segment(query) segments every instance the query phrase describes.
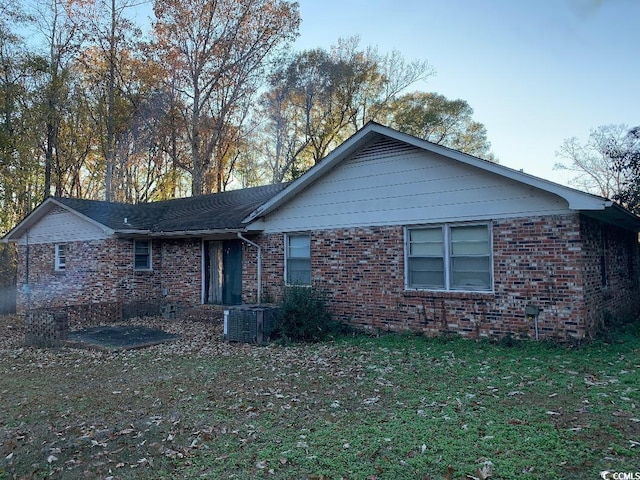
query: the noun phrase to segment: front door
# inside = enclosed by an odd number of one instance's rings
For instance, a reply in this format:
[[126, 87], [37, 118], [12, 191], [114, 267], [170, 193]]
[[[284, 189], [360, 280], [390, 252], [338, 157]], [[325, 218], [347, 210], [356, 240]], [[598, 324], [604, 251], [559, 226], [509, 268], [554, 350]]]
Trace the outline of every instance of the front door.
[[238, 240], [224, 240], [222, 241], [206, 241], [204, 246], [205, 264], [205, 303], [234, 305], [241, 303], [242, 289], [242, 243]]
[[234, 305], [241, 304], [242, 288], [242, 246], [240, 240], [227, 240], [223, 242], [223, 278], [222, 293], [223, 303], [227, 305]]

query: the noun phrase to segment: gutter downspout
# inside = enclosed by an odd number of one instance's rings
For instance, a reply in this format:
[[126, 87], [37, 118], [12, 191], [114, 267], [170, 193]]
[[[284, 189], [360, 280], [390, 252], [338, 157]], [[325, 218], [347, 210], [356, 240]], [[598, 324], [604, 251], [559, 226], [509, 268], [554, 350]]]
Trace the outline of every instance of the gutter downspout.
[[253, 246], [257, 249], [257, 303], [261, 305], [261, 298], [262, 284], [261, 280], [262, 272], [262, 247], [244, 237], [241, 232], [237, 232], [237, 237], [243, 241]]

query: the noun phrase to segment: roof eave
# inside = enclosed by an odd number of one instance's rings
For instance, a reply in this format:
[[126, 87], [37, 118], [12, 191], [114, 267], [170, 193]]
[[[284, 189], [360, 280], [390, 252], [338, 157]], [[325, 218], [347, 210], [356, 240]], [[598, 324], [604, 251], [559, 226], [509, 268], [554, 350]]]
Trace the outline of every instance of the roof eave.
[[636, 232], [640, 232], [640, 218], [625, 208], [614, 202], [611, 202], [605, 209], [600, 211], [592, 210], [583, 210], [581, 213], [591, 218], [619, 227]]
[[133, 237], [169, 238], [199, 237], [221, 235], [234, 235], [238, 232], [244, 233], [247, 229], [243, 228], [204, 229], [192, 230], [159, 231], [146, 230], [140, 229], [125, 229], [114, 232], [117, 236], [130, 238]]

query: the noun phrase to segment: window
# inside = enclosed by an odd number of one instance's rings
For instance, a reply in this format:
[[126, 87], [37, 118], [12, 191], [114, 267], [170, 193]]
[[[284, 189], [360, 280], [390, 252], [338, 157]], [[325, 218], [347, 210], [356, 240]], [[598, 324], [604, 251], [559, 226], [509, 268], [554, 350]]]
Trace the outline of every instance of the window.
[[486, 291], [492, 290], [491, 246], [489, 224], [461, 224], [459, 225], [445, 225], [434, 227], [426, 227], [406, 228], [406, 267], [407, 274], [406, 283], [408, 288], [417, 289], [445, 290]]
[[134, 240], [134, 270], [151, 270], [151, 240]]
[[287, 285], [311, 285], [311, 270], [310, 235], [286, 235], [286, 242], [285, 272]]
[[62, 244], [55, 244], [55, 271], [65, 271], [66, 267], [66, 245]]

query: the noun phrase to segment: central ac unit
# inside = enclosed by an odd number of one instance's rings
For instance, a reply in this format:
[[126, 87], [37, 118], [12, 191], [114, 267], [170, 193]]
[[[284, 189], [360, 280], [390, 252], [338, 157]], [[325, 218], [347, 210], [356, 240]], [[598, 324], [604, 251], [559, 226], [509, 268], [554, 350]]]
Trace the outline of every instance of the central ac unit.
[[277, 325], [277, 307], [263, 306], [250, 306], [244, 305], [242, 306], [234, 307], [224, 311], [224, 338], [228, 341], [263, 344], [268, 342], [272, 333], [275, 329]]

